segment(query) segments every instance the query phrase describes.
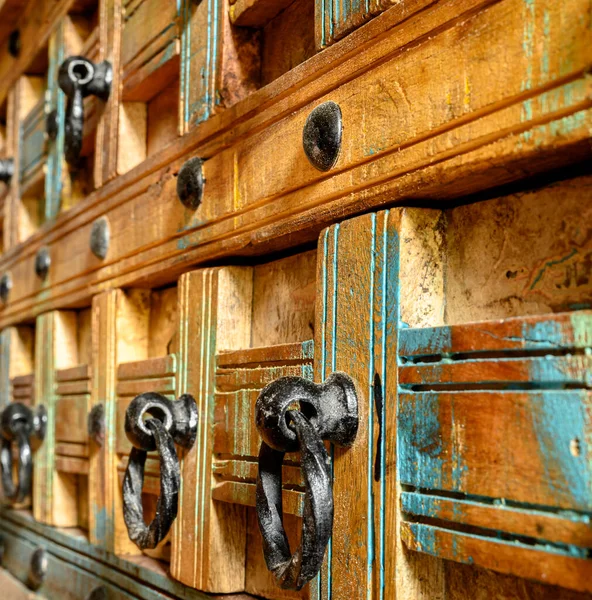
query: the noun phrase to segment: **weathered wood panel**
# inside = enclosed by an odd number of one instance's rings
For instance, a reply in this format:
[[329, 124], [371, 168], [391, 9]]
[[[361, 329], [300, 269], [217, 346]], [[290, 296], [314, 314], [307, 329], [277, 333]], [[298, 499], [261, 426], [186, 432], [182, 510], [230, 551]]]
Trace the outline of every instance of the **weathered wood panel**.
[[[403, 494], [401, 500], [406, 522], [401, 533], [410, 548], [436, 556], [588, 592], [592, 591], [585, 574], [591, 569], [587, 561], [591, 539], [586, 533], [592, 513], [590, 490], [590, 372], [589, 349], [592, 338], [592, 318], [589, 310], [555, 316], [521, 318], [456, 326], [401, 330], [397, 432], [399, 481], [417, 492]], [[453, 522], [460, 529], [451, 532]]]

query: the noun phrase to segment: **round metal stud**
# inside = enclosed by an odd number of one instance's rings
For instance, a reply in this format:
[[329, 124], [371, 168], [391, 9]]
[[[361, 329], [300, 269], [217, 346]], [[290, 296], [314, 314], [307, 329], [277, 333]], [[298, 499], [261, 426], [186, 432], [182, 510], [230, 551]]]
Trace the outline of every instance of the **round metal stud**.
[[58, 130], [58, 113], [56, 108], [48, 113], [46, 120], [46, 132], [49, 139], [53, 141], [57, 138]]
[[90, 238], [90, 248], [93, 254], [98, 258], [104, 260], [108, 252], [110, 240], [110, 232], [109, 223], [106, 217], [101, 217], [95, 221], [92, 226]]
[[97, 445], [102, 446], [105, 438], [105, 428], [104, 409], [103, 404], [95, 404], [92, 408], [88, 416], [88, 422], [87, 424], [89, 437], [94, 440]]
[[13, 158], [7, 158], [5, 159], [0, 159], [0, 181], [5, 182], [3, 183], [9, 184], [14, 173], [14, 162]]
[[32, 589], [38, 589], [43, 583], [47, 575], [48, 565], [48, 559], [47, 552], [42, 548], [37, 548], [33, 553], [31, 557], [29, 577], [29, 584]]
[[87, 597], [86, 600], [108, 600], [108, 594], [107, 589], [103, 586], [99, 586], [94, 588]]
[[39, 249], [36, 255], [35, 262], [35, 271], [38, 277], [43, 281], [47, 276], [51, 263], [51, 257], [49, 253], [49, 249], [47, 247], [43, 247]]
[[8, 272], [4, 273], [0, 279], [0, 299], [3, 303], [7, 303], [9, 298], [10, 292], [13, 286], [11, 274]]
[[342, 114], [339, 105], [330, 101], [317, 106], [308, 117], [303, 130], [303, 145], [306, 156], [312, 165], [320, 171], [328, 171], [336, 164], [342, 144]]
[[183, 205], [192, 210], [196, 210], [202, 202], [205, 180], [203, 174], [203, 162], [199, 157], [195, 157], [186, 161], [179, 171], [177, 182], [177, 193], [179, 198]]

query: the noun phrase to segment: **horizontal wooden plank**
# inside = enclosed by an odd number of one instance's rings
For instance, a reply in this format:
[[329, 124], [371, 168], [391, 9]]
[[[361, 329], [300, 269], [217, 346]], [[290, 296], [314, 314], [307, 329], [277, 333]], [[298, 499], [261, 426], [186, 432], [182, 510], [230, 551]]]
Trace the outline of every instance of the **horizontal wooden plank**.
[[590, 560], [541, 546], [535, 547], [515, 542], [509, 542], [458, 532], [449, 531], [428, 525], [416, 523], [401, 523], [401, 537], [408, 548], [442, 558], [455, 561], [546, 583], [570, 588], [584, 592], [592, 592], [592, 580], [589, 576], [590, 572]]
[[289, 6], [295, 0], [237, 0], [231, 3], [229, 9], [231, 22], [236, 26], [253, 27], [259, 28], [263, 27], [283, 10]]
[[482, 389], [498, 385], [507, 388], [524, 386], [531, 387], [592, 387], [592, 355], [570, 355], [568, 356], [550, 356], [530, 358], [507, 359], [503, 358], [466, 360], [454, 362], [447, 361], [430, 364], [410, 364], [402, 366], [399, 370], [399, 384], [404, 388], [427, 389], [433, 386], [455, 386], [459, 388], [468, 385], [476, 386]]
[[152, 378], [162, 378], [176, 374], [176, 356], [172, 354], [170, 355], [133, 362], [123, 363], [118, 366], [118, 381], [147, 379]]
[[34, 378], [35, 380], [34, 374], [30, 374], [13, 377], [10, 381], [13, 387], [30, 387], [34, 385]]
[[269, 363], [273, 363], [277, 365], [289, 364], [293, 362], [301, 363], [303, 362], [312, 363], [314, 356], [314, 342], [311, 340], [303, 342], [290, 343], [271, 346], [251, 348], [232, 351], [225, 351], [216, 355], [217, 366], [219, 369], [224, 368], [244, 368], [263, 367]]
[[[581, 14], [589, 8], [583, 0], [541, 4], [536, 11], [548, 9], [554, 28], [546, 46], [537, 38], [525, 58], [522, 35], [504, 45], [504, 53], [496, 52], [507, 31], [523, 31], [522, 4], [509, 0], [493, 4], [470, 1], [441, 3], [403, 20], [396, 6], [366, 26], [364, 36], [353, 33], [347, 44], [337, 44], [281, 79], [157, 154], [137, 168], [93, 194], [68, 214], [34, 236], [26, 251], [7, 254], [0, 262], [1, 269], [11, 268], [17, 284], [0, 320], [2, 325], [66, 302], [79, 302], [104, 288], [141, 282], [169, 282], [190, 265], [224, 256], [259, 252], [312, 240], [329, 221], [383, 204], [428, 197], [445, 200], [588, 157], [591, 152], [589, 144], [590, 97], [587, 78], [581, 75], [590, 66], [588, 31], [556, 14]], [[342, 156], [330, 180], [310, 169], [301, 150], [302, 127], [311, 108], [327, 98], [342, 103], [347, 127]], [[206, 200], [195, 215], [186, 215], [176, 201], [174, 175], [190, 152], [209, 158], [205, 166], [209, 192], [217, 199], [215, 210]], [[86, 255], [91, 221], [104, 212], [112, 219], [112, 244], [107, 264]], [[42, 296], [31, 274], [36, 248], [42, 241], [51, 245], [52, 256], [60, 254]], [[554, 60], [549, 72], [540, 72], [544, 48], [561, 63], [561, 41], [568, 35], [583, 42], [571, 50], [576, 60], [568, 72], [561, 72]], [[269, 157], [279, 145], [290, 150], [263, 184], [247, 180], [264, 153]], [[393, 103], [386, 93], [375, 94], [377, 82], [388, 81], [392, 89], [403, 70], [406, 78], [401, 85], [414, 109], [404, 116], [405, 99]], [[370, 131], [355, 130], [350, 123], [366, 123], [359, 114], [385, 115], [386, 128], [377, 119]], [[142, 210], [149, 227], [139, 238], [131, 233], [132, 216]], [[435, 116], [424, 92], [427, 84], [443, 98], [441, 111]], [[453, 57], [478, 55], [481, 60], [455, 68], [452, 80], [444, 66], [458, 62]], [[425, 51], [439, 64], [426, 63], [424, 80], [415, 68]], [[508, 79], [491, 84], [491, 70], [499, 71]], [[469, 79], [471, 96], [464, 102], [465, 76]], [[232, 175], [235, 163], [240, 165], [237, 186]], [[537, 66], [525, 88], [529, 65]], [[399, 137], [380, 140], [385, 130]], [[417, 39], [427, 41], [412, 48], [410, 44]], [[479, 36], [463, 35], [468, 31], [480, 31]], [[544, 27], [533, 28], [538, 36]], [[448, 91], [452, 102], [445, 105]]]
[[57, 400], [55, 410], [55, 439], [61, 442], [88, 443], [89, 439], [87, 421], [90, 408], [90, 395], [84, 396], [76, 396], [62, 397]]
[[260, 390], [267, 385], [280, 377], [286, 376], [305, 377], [311, 370], [311, 364], [306, 364], [286, 365], [273, 367], [219, 370], [216, 374], [216, 391], [218, 394], [235, 392], [243, 390]]
[[56, 454], [58, 455], [81, 458], [88, 458], [89, 454], [89, 447], [87, 443], [83, 443], [57, 442], [55, 447], [56, 449]]
[[91, 375], [91, 370], [90, 365], [80, 365], [66, 369], [56, 370], [56, 381], [59, 383], [63, 382], [78, 381], [90, 379]]
[[57, 384], [56, 389], [56, 393], [60, 396], [69, 396], [73, 395], [78, 396], [92, 393], [91, 392], [91, 382], [88, 378], [76, 381], [68, 381]]
[[[213, 461], [212, 468], [218, 484], [225, 480], [249, 483], [256, 483], [258, 471], [258, 463], [254, 461], [236, 460], [222, 460], [218, 459]], [[296, 466], [284, 464], [282, 471], [283, 485], [293, 488], [303, 487], [302, 473], [300, 468]], [[303, 491], [303, 489], [298, 489], [295, 491]]]
[[420, 329], [401, 329], [399, 336], [399, 356], [411, 358], [415, 357], [492, 352], [555, 351], [569, 349], [583, 349], [592, 347], [592, 311], [582, 310], [568, 313], [529, 317], [510, 318], [499, 321]]
[[119, 381], [117, 384], [117, 396], [135, 396], [143, 393], [152, 392], [164, 394], [175, 393], [176, 381], [175, 377], [156, 378]]
[[68, 456], [56, 455], [55, 464], [56, 471], [66, 473], [73, 474], [88, 475], [89, 469], [89, 463], [88, 459]]
[[[488, 504], [475, 500], [458, 499], [426, 494], [403, 492], [401, 496], [401, 510], [409, 516], [424, 517], [472, 527], [477, 527], [490, 530], [496, 534], [502, 533], [542, 540], [542, 545], [546, 541], [558, 544], [577, 546], [581, 548], [592, 548], [592, 528], [590, 527], [592, 516], [570, 512], [548, 512], [535, 508], [510, 506], [501, 502]], [[445, 529], [446, 523], [439, 525]]]
[[[256, 506], [256, 485], [251, 483], [246, 483], [231, 481], [226, 481], [215, 486], [212, 490], [212, 498], [219, 501], [248, 506]], [[290, 490], [284, 490], [282, 494], [282, 507], [284, 513], [298, 516], [302, 516], [304, 499], [303, 493]]]
[[592, 392], [585, 390], [525, 392], [430, 392], [400, 393], [398, 399], [397, 442], [398, 453], [397, 466], [401, 483], [428, 490], [442, 490], [492, 498], [504, 499], [535, 505], [587, 512], [592, 511], [592, 497], [590, 493], [592, 445], [590, 441]]

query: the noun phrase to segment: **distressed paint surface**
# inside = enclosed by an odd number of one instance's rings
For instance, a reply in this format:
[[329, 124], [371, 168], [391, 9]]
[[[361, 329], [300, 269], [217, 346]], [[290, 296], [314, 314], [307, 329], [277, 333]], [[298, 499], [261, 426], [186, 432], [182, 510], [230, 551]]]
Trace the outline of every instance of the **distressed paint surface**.
[[316, 27], [317, 47], [320, 49], [330, 45], [388, 8], [397, 4], [399, 0], [316, 0]]
[[[394, 416], [387, 394], [391, 373], [389, 362], [395, 359], [398, 314], [399, 228], [400, 211], [386, 211], [351, 220], [331, 227], [322, 233], [319, 241], [317, 319], [315, 331], [315, 380], [322, 381], [333, 371], [344, 371], [354, 378], [358, 394], [360, 426], [355, 444], [350, 449], [332, 448], [335, 508], [334, 530], [340, 533], [332, 538], [319, 583], [322, 598], [360, 597], [389, 598], [391, 580], [385, 573], [388, 540], [392, 534], [387, 515], [387, 504], [394, 501], [387, 462], [393, 449], [385, 433], [387, 424]], [[351, 548], [359, 548], [364, 550], [352, 554]]]
[[[590, 344], [592, 322], [590, 310], [538, 317], [517, 318], [448, 327], [400, 330], [397, 438], [399, 480], [415, 492], [402, 494], [402, 508], [406, 519], [436, 519], [439, 525], [405, 522], [402, 533], [409, 548], [432, 555], [590, 592], [590, 586], [582, 577], [589, 564], [584, 562], [592, 546], [589, 525], [592, 514], [592, 410]], [[460, 531], [450, 531], [445, 523], [454, 522]], [[532, 545], [522, 545], [519, 540], [532, 539]], [[504, 560], [495, 558], [500, 551]]]
[[61, 20], [54, 33], [49, 38], [49, 49], [48, 86], [46, 94], [46, 103], [45, 110], [47, 115], [55, 109], [57, 116], [58, 130], [56, 140], [47, 139], [47, 149], [45, 185], [45, 219], [50, 220], [55, 219], [61, 210], [61, 199], [63, 187], [63, 178], [67, 176], [67, 170], [64, 157], [65, 147], [65, 119], [66, 97], [57, 84], [57, 77], [58, 69], [65, 59], [64, 40], [64, 24]]
[[185, 0], [183, 8], [184, 25], [182, 34], [181, 75], [181, 105], [186, 127], [205, 121], [211, 116], [218, 102], [216, 90], [217, 71], [219, 67], [218, 55], [221, 32], [221, 12], [222, 0], [206, 0], [197, 6], [189, 0]]
[[10, 354], [11, 338], [10, 329], [5, 329], [0, 332], [0, 411], [10, 402]]

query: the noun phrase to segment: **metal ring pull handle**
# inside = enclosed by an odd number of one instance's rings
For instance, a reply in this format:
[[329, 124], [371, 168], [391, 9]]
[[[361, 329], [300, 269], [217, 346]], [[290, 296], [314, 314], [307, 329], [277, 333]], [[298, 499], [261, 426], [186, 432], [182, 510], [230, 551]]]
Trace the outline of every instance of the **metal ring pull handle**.
[[[196, 402], [191, 395], [183, 395], [176, 401], [171, 401], [158, 393], [146, 393], [136, 397], [127, 408], [125, 422], [126, 435], [133, 445], [123, 483], [123, 514], [130, 539], [141, 549], [153, 549], [166, 537], [178, 512], [178, 498], [180, 483], [180, 466], [174, 443], [188, 449], [192, 447], [196, 439], [198, 418]], [[158, 451], [160, 466], [160, 492], [157, 503], [156, 516], [148, 526], [144, 521], [142, 498], [142, 490], [144, 478], [144, 468], [148, 451]], [[152, 418], [144, 419], [149, 414]]]
[[[317, 574], [321, 567], [333, 524], [333, 492], [331, 476], [331, 462], [322, 440], [347, 447], [354, 443], [358, 427], [357, 397], [353, 381], [345, 373], [335, 372], [322, 385], [297, 377], [282, 377], [262, 389], [256, 404], [256, 424], [263, 441], [260, 447], [256, 497], [256, 504], [259, 526], [262, 535], [265, 558], [268, 569], [273, 573], [278, 584], [282, 588], [299, 590]], [[298, 450], [301, 454], [301, 462], [305, 491], [301, 545], [292, 555], [282, 520], [282, 466], [285, 453]], [[297, 403], [301, 404], [299, 410], [293, 409]]]
[[107, 61], [96, 64], [82, 56], [72, 56], [65, 60], [60, 67], [58, 74], [58, 84], [68, 99], [66, 110], [65, 133], [65, 151], [66, 161], [73, 166], [77, 166], [82, 146], [84, 119], [84, 107], [83, 100], [85, 96], [94, 95], [106, 102], [110, 94], [113, 76], [111, 64]]
[[[27, 406], [19, 402], [12, 402], [3, 410], [0, 421], [0, 433], [2, 438], [0, 450], [0, 464], [2, 484], [5, 497], [13, 503], [20, 503], [30, 494], [32, 481], [32, 458], [30, 442], [30, 438], [33, 434], [40, 440], [44, 440], [47, 421], [47, 414], [44, 406], [39, 406], [35, 413]], [[18, 446], [18, 478], [16, 484], [13, 480], [12, 465], [12, 444], [15, 440]]]

